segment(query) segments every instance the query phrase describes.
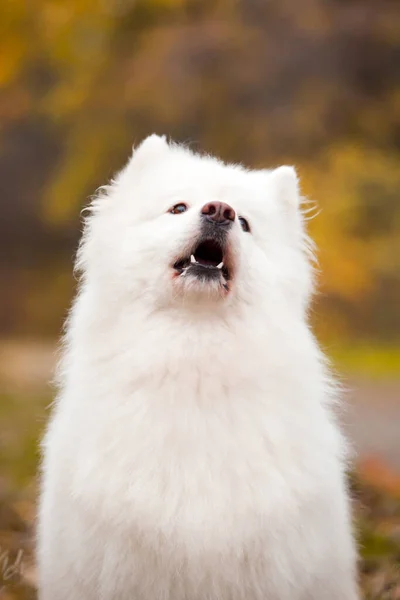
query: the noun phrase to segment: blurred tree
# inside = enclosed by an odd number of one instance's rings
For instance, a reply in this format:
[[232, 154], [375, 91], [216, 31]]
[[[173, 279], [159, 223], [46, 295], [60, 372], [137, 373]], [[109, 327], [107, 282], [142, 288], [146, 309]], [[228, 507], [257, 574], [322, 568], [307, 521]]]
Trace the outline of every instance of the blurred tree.
[[[372, 336], [391, 341], [398, 333], [400, 204], [398, 199], [400, 144], [400, 17], [397, 0], [303, 0], [301, 8], [292, 0], [37, 0], [34, 6], [21, 0], [6, 0], [1, 7], [0, 44], [3, 58], [0, 65], [1, 98], [0, 163], [2, 190], [1, 252], [0, 281], [7, 290], [2, 308], [13, 306], [12, 319], [2, 320], [0, 327], [15, 331], [15, 325], [53, 332], [58, 325], [70, 283], [66, 275], [78, 233], [79, 210], [88, 195], [124, 162], [133, 144], [152, 131], [164, 132], [181, 141], [194, 140], [197, 146], [224, 158], [258, 166], [271, 166], [283, 162], [298, 163], [305, 193], [318, 201], [323, 210], [312, 226], [320, 247], [323, 272], [320, 301], [326, 335]], [[41, 283], [51, 290], [49, 306], [39, 308], [42, 296], [36, 290], [39, 269]]]

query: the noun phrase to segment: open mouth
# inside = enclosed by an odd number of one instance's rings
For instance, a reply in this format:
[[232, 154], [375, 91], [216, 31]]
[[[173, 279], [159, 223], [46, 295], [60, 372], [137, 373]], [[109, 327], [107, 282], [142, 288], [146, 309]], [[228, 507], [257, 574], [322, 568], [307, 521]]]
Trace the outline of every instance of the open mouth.
[[219, 278], [223, 286], [228, 290], [228, 282], [231, 278], [230, 268], [227, 263], [222, 246], [217, 240], [211, 239], [207, 239], [202, 241], [196, 246], [191, 255], [177, 261], [173, 266], [178, 275], [194, 275], [203, 280]]

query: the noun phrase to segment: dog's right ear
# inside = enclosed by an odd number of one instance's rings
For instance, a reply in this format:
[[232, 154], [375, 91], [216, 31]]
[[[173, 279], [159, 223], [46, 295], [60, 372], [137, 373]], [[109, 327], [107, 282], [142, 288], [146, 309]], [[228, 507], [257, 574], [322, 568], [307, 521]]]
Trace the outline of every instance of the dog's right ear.
[[160, 136], [156, 134], [152, 134], [146, 138], [141, 142], [139, 146], [133, 149], [133, 153], [130, 161], [132, 164], [139, 165], [144, 164], [148, 161], [155, 159], [168, 149], [168, 144], [165, 135]]
[[168, 152], [169, 146], [165, 136], [160, 136], [153, 134], [146, 138], [136, 147], [134, 147], [131, 155], [124, 167], [117, 173], [113, 179], [112, 183], [118, 187], [128, 181], [132, 178], [136, 178], [141, 172], [143, 170], [150, 166], [160, 159], [164, 153]]
[[143, 140], [137, 147], [133, 147], [133, 151], [130, 158], [126, 164], [117, 175], [114, 180], [116, 184], [121, 183], [128, 177], [135, 175], [147, 166], [158, 160], [164, 153], [168, 151], [169, 147], [165, 136], [159, 136], [154, 133]]
[[144, 168], [160, 158], [169, 148], [166, 138], [166, 136], [159, 136], [154, 133], [143, 140], [138, 146], [133, 148], [132, 154], [124, 168], [120, 171], [115, 180], [116, 183], [120, 182], [130, 175], [130, 173], [135, 174], [139, 172]]

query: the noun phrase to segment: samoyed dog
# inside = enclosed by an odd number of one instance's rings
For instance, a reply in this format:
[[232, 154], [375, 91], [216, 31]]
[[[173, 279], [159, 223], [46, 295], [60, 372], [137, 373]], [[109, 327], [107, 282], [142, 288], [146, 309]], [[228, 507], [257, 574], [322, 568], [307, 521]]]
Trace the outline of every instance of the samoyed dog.
[[136, 149], [127, 165], [92, 203], [77, 261], [82, 282], [68, 322], [59, 378], [60, 391], [45, 439], [38, 542], [40, 600], [355, 600], [358, 596], [356, 578], [356, 555], [346, 481], [346, 444], [334, 417], [335, 388], [307, 321], [307, 311], [313, 287], [310, 248], [303, 221], [296, 173], [291, 167], [254, 171], [199, 155], [153, 134]]

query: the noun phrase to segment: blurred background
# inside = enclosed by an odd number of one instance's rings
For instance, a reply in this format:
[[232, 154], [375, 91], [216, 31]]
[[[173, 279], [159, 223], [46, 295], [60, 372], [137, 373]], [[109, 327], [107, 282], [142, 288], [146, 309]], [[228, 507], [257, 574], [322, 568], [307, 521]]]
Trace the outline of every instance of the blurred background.
[[32, 537], [37, 487], [38, 441], [45, 423], [53, 392], [49, 384], [55, 360], [56, 344], [76, 283], [72, 276], [72, 263], [82, 225], [80, 212], [88, 197], [126, 161], [132, 146], [154, 131], [232, 161], [255, 167], [272, 167], [286, 162], [297, 166], [305, 196], [317, 202], [320, 212], [308, 225], [319, 247], [320, 286], [311, 317], [318, 336], [345, 385], [348, 407], [341, 417], [357, 449], [357, 469], [351, 477], [362, 556], [360, 570], [365, 598], [400, 599], [400, 3], [394, 0], [253, 0], [3, 0], [0, 10], [0, 420], [0, 599], [35, 599], [35, 569], [32, 554]]

